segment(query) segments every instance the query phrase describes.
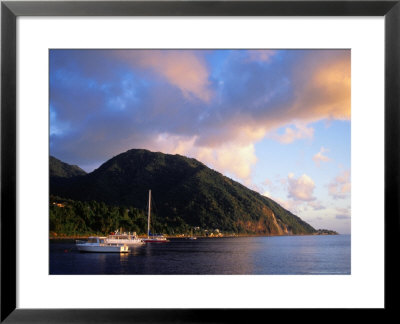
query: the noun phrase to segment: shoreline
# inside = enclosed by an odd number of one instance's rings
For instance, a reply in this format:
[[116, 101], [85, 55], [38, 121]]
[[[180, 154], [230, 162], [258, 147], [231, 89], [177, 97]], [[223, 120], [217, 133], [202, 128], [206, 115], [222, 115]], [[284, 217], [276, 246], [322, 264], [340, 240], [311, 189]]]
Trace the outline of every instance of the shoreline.
[[[210, 238], [217, 239], [221, 238], [244, 237], [270, 237], [303, 236], [321, 236], [342, 235], [346, 235], [344, 234], [336, 233], [338, 234], [307, 234], [285, 235], [267, 235], [253, 234], [255, 235], [247, 234], [228, 235], [218, 236], [195, 236], [198, 238]], [[101, 235], [92, 234], [91, 235], [87, 235], [67, 236], [49, 236], [49, 240], [71, 239], [86, 239], [90, 237], [91, 236], [99, 236]], [[168, 239], [187, 239], [191, 236], [164, 236]], [[138, 235], [139, 238], [147, 238], [147, 236], [145, 235]]]

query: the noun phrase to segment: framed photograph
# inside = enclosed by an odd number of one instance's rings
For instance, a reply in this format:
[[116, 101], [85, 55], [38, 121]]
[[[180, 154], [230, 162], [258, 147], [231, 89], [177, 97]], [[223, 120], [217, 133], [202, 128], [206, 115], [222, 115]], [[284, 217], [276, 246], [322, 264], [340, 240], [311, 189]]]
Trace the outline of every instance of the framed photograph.
[[135, 1], [115, 2], [45, 1], [3, 1], [1, 8], [2, 42], [1, 161], [1, 322], [77, 322], [235, 322], [239, 316], [266, 316], [266, 311], [296, 309], [393, 309], [394, 301], [390, 296], [398, 282], [392, 262], [399, 230], [398, 206], [400, 7], [399, 1]]

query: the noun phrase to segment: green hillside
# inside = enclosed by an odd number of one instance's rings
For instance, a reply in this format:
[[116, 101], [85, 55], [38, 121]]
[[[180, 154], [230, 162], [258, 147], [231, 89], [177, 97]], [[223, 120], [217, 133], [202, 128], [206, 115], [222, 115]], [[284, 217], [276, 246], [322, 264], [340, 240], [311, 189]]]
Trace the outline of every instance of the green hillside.
[[145, 215], [148, 198], [148, 190], [152, 189], [153, 203], [153, 209], [156, 215], [159, 230], [171, 232], [175, 229], [180, 229], [198, 227], [202, 229], [218, 229], [222, 231], [241, 234], [279, 235], [306, 234], [316, 233], [314, 228], [272, 200], [257, 193], [209, 168], [197, 160], [178, 155], [173, 155], [151, 152], [146, 150], [134, 149], [116, 156], [91, 173], [82, 176], [63, 179], [56, 181], [50, 181], [50, 191], [52, 195], [84, 202], [96, 201], [112, 206], [134, 208], [141, 211], [140, 215]]
[[49, 161], [49, 166], [50, 178], [70, 178], [76, 176], [84, 175], [87, 173], [79, 167], [75, 165], [70, 165], [61, 161], [56, 158], [52, 156], [50, 156]]

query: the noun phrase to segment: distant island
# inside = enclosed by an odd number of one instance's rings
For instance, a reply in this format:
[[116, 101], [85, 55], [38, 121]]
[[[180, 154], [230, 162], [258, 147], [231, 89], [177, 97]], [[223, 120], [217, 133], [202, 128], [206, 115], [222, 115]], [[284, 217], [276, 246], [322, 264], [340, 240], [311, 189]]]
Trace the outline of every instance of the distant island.
[[91, 173], [87, 173], [76, 165], [70, 165], [50, 155], [50, 233], [54, 236], [82, 236], [92, 234], [106, 234], [120, 228], [128, 232], [136, 232], [140, 235], [146, 233], [147, 223], [146, 209], [148, 190], [152, 190], [154, 201], [152, 224], [153, 231], [173, 236], [184, 235], [190, 233], [207, 236], [268, 235], [336, 235], [335, 231], [323, 229], [316, 230], [310, 225], [272, 200], [209, 168], [197, 160], [183, 156], [167, 154], [140, 149], [133, 149], [113, 157]]
[[323, 229], [319, 229], [313, 234], [316, 235], [338, 235], [339, 233], [335, 231], [331, 230]]

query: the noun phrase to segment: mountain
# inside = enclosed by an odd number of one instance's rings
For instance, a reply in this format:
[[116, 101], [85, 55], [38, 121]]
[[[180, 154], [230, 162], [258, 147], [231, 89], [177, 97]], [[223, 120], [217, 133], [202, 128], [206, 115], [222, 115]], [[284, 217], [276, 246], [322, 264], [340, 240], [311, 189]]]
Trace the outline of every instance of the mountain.
[[58, 159], [50, 155], [49, 162], [50, 178], [69, 178], [86, 174], [86, 172], [76, 165], [70, 165], [61, 161]]
[[79, 201], [96, 201], [116, 206], [132, 206], [145, 211], [148, 200], [148, 190], [152, 189], [152, 194], [157, 220], [166, 224], [166, 226], [173, 227], [183, 223], [189, 226], [196, 226], [207, 229], [217, 229], [228, 232], [272, 235], [311, 234], [316, 232], [314, 228], [272, 200], [209, 168], [197, 160], [179, 155], [173, 155], [139, 149], [133, 149], [113, 157], [91, 173], [52, 181], [52, 172], [50, 180], [50, 194]]

